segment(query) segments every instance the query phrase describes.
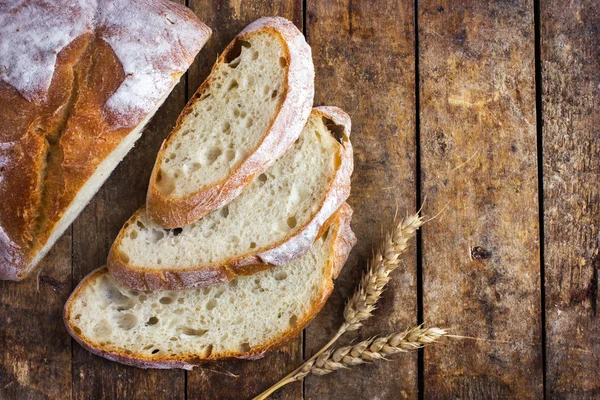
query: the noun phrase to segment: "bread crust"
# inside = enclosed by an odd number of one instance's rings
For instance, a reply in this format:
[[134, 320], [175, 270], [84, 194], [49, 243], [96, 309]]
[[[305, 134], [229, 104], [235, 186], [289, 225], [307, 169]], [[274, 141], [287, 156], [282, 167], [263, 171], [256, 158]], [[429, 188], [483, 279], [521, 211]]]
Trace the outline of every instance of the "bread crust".
[[142, 368], [172, 369], [177, 368], [189, 370], [196, 366], [209, 361], [237, 358], [254, 360], [262, 358], [268, 352], [276, 349], [284, 345], [299, 334], [314, 318], [326, 302], [333, 290], [333, 281], [337, 276], [345, 263], [351, 250], [356, 243], [356, 239], [350, 225], [353, 211], [348, 204], [344, 203], [333, 219], [329, 235], [334, 235], [328, 263], [329, 278], [323, 284], [321, 295], [317, 297], [304, 316], [298, 320], [296, 326], [264, 344], [247, 352], [212, 354], [206, 358], [196, 355], [181, 357], [148, 356], [140, 355], [136, 356], [105, 348], [100, 344], [91, 342], [75, 331], [70, 323], [71, 315], [71, 308], [73, 300], [97, 274], [105, 274], [105, 268], [96, 269], [83, 278], [68, 299], [64, 308], [63, 318], [67, 332], [80, 344], [90, 352], [113, 361], [132, 366]]
[[[81, 190], [93, 178], [98, 188], [110, 173], [104, 172], [94, 175], [105, 160], [115, 156], [113, 169], [127, 149], [118, 145], [135, 139], [155, 109], [172, 89], [210, 35], [210, 29], [196, 18], [190, 10], [178, 4], [163, 0], [123, 0], [93, 2], [62, 0], [47, 2], [33, 0], [20, 5], [20, 0], [0, 8], [0, 79], [0, 200], [0, 280], [21, 280], [35, 267], [35, 263], [66, 228], [93, 194], [93, 190], [84, 192], [88, 197], [74, 201]], [[154, 47], [144, 46], [135, 31], [144, 20], [157, 21]], [[153, 74], [146, 86], [133, 84], [137, 76], [148, 72]], [[145, 56], [156, 62], [142, 72], [137, 62]], [[136, 19], [130, 29], [123, 29], [123, 24], [129, 24], [128, 18]]]
[[259, 248], [238, 257], [221, 262], [177, 270], [155, 269], [148, 266], [140, 267], [123, 262], [119, 255], [121, 241], [125, 234], [125, 228], [135, 220], [136, 216], [144, 212], [144, 208], [139, 209], [123, 227], [112, 246], [107, 261], [108, 268], [112, 276], [122, 284], [136, 290], [173, 290], [188, 289], [213, 285], [231, 280], [240, 275], [251, 275], [271, 267], [285, 264], [307, 252], [315, 241], [322, 233], [327, 221], [342, 205], [350, 194], [350, 181], [353, 170], [353, 149], [349, 138], [351, 127], [350, 117], [338, 107], [318, 107], [312, 110], [317, 115], [330, 120], [340, 129], [340, 145], [338, 151], [339, 166], [330, 184], [328, 192], [315, 215], [291, 235], [265, 248]]
[[162, 145], [152, 172], [147, 194], [146, 211], [149, 218], [165, 228], [174, 228], [195, 222], [208, 213], [228, 204], [240, 194], [257, 176], [263, 172], [291, 147], [300, 134], [310, 114], [314, 95], [314, 68], [311, 55], [311, 50], [301, 32], [289, 21], [280, 17], [263, 17], [250, 24], [234, 38], [217, 60], [213, 68], [224, 63], [228, 54], [233, 48], [237, 40], [243, 40], [258, 32], [268, 31], [284, 45], [289, 68], [284, 84], [286, 91], [285, 97], [281, 104], [266, 133], [255, 149], [226, 177], [220, 181], [184, 197], [165, 196], [158, 188], [157, 181], [158, 174], [169, 145], [180, 130], [184, 119], [192, 110], [193, 106], [210, 86], [212, 81], [212, 73], [192, 97], [178, 119], [177, 125]]

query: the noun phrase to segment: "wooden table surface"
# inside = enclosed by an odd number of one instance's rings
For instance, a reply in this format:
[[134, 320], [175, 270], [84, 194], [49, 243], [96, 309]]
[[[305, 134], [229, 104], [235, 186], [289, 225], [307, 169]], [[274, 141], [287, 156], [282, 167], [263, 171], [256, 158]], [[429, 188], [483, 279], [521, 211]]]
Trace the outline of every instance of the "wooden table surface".
[[[600, 321], [597, 310], [600, 233], [600, 4], [597, 0], [337, 0], [333, 1], [301, 0], [228, 1], [190, 0], [186, 3], [215, 33], [188, 72], [147, 128], [144, 136], [42, 263], [39, 275], [20, 283], [0, 282], [0, 399], [246, 399], [268, 387], [321, 347], [340, 325], [342, 308], [398, 206], [401, 213], [414, 211], [425, 200], [424, 214], [444, 213], [425, 226], [394, 277], [375, 316], [357, 335], [363, 338], [421, 324], [452, 328], [452, 332], [484, 340], [454, 340], [384, 362], [290, 384], [273, 397], [279, 399], [393, 399], [518, 398], [585, 399], [600, 398]], [[71, 340], [62, 325], [62, 306], [76, 283], [88, 272], [104, 264], [110, 246], [124, 221], [142, 204], [155, 154], [186, 102], [207, 75], [217, 55], [246, 24], [263, 15], [282, 15], [303, 29], [312, 48], [316, 72], [316, 105], [341, 105], [352, 117], [356, 165], [350, 202], [355, 210], [353, 226], [359, 240], [326, 307], [300, 337], [259, 361], [230, 361], [207, 364], [190, 372], [132, 369], [92, 355]]]

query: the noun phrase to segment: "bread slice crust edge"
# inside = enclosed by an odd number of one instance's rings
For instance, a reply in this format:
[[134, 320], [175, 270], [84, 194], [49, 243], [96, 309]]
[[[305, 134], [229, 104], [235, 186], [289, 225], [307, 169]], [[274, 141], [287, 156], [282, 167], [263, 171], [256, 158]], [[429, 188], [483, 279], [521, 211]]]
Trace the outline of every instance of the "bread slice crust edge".
[[254, 360], [262, 358], [268, 352], [283, 346], [299, 334], [314, 318], [321, 309], [333, 291], [333, 281], [339, 274], [356, 242], [356, 238], [350, 226], [353, 211], [348, 204], [344, 203], [330, 221], [332, 230], [329, 234], [334, 235], [329, 261], [328, 270], [329, 279], [324, 283], [321, 293], [301, 319], [299, 319], [295, 327], [262, 345], [245, 352], [213, 354], [206, 359], [196, 355], [189, 355], [184, 357], [174, 356], [155, 356], [151, 357], [143, 355], [135, 356], [119, 351], [115, 351], [104, 348], [101, 344], [91, 342], [75, 331], [70, 323], [71, 317], [71, 308], [73, 301], [92, 279], [96, 275], [105, 273], [105, 269], [101, 268], [94, 270], [84, 277], [71, 294], [64, 307], [63, 319], [67, 332], [81, 345], [92, 353], [116, 362], [136, 367], [143, 368], [171, 369], [176, 368], [191, 370], [193, 367], [208, 361], [237, 358]]
[[324, 106], [314, 108], [313, 112], [329, 120], [338, 128], [340, 144], [338, 156], [340, 165], [330, 184], [328, 192], [315, 215], [298, 229], [295, 234], [272, 244], [267, 248], [257, 249], [240, 256], [216, 263], [178, 270], [156, 269], [146, 265], [142, 267], [129, 265], [121, 259], [119, 250], [121, 241], [125, 234], [125, 228], [136, 220], [136, 216], [146, 211], [144, 207], [138, 210], [124, 225], [112, 246], [108, 256], [107, 265], [110, 274], [121, 284], [137, 290], [176, 290], [197, 288], [229, 281], [240, 275], [251, 275], [272, 267], [285, 264], [307, 252], [318, 237], [322, 234], [327, 221], [343, 204], [350, 194], [350, 181], [353, 170], [353, 151], [350, 139], [351, 122], [348, 114], [338, 107]]
[[238, 40], [242, 40], [257, 32], [270, 31], [283, 45], [289, 67], [284, 82], [286, 93], [266, 133], [258, 144], [238, 166], [223, 179], [184, 197], [165, 196], [158, 188], [156, 183], [161, 164], [167, 152], [168, 147], [181, 128], [184, 120], [192, 111], [192, 107], [211, 85], [213, 78], [212, 72], [192, 97], [179, 117], [175, 127], [163, 143], [157, 157], [151, 176], [147, 194], [146, 207], [147, 217], [165, 228], [174, 228], [195, 222], [205, 215], [231, 202], [252, 182], [254, 178], [266, 170], [271, 164], [291, 147], [300, 134], [310, 114], [314, 95], [314, 67], [312, 63], [311, 50], [301, 32], [289, 21], [279, 17], [263, 17], [250, 24], [232, 40], [214, 64], [213, 72], [217, 65], [224, 63], [228, 54], [234, 47]]

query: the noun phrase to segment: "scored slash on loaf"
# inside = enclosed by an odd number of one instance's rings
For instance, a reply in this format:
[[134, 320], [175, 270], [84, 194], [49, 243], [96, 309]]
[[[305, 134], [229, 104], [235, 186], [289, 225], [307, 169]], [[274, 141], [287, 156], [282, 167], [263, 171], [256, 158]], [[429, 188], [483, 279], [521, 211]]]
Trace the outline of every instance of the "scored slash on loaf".
[[210, 285], [232, 279], [239, 275], [248, 275], [269, 267], [284, 264], [308, 251], [328, 218], [340, 207], [350, 194], [350, 180], [353, 169], [353, 154], [349, 137], [351, 120], [341, 109], [334, 107], [319, 107], [314, 109], [299, 138], [289, 151], [262, 174], [238, 197], [228, 205], [205, 216], [197, 222], [175, 229], [164, 229], [149, 219], [142, 208], [127, 221], [112, 246], [108, 259], [108, 268], [112, 276], [122, 284], [138, 290], [183, 289]]
[[291, 146], [300, 134], [310, 114], [314, 92], [314, 70], [310, 49], [302, 34], [290, 21], [277, 17], [264, 17], [252, 23], [233, 39], [215, 63], [211, 73], [185, 107], [174, 129], [162, 146], [157, 158], [148, 189], [146, 212], [149, 218], [166, 228], [175, 228], [194, 222], [203, 216], [229, 203], [247, 187], [255, 177], [263, 172]]

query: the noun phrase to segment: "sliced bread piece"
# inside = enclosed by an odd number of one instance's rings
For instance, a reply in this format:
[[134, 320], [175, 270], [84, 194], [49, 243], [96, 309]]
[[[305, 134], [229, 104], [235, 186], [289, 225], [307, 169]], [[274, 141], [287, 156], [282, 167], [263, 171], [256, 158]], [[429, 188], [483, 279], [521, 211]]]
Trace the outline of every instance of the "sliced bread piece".
[[211, 73], [184, 109], [176, 126], [162, 146], [153, 169], [147, 196], [147, 216], [165, 228], [179, 227], [196, 221], [208, 213], [228, 204], [244, 190], [256, 176], [262, 173], [291, 146], [301, 133], [311, 111], [314, 91], [314, 70], [310, 49], [301, 32], [288, 20], [278, 17], [264, 17], [252, 23], [233, 40], [218, 59]]
[[308, 251], [327, 219], [343, 204], [350, 192], [350, 179], [353, 168], [352, 148], [349, 140], [350, 118], [341, 110], [334, 107], [321, 107], [314, 109], [303, 131], [291, 150], [251, 184], [249, 188], [231, 203], [195, 222], [181, 228], [166, 230], [148, 218], [143, 208], [137, 211], [125, 224], [112, 246], [108, 259], [108, 267], [112, 276], [122, 284], [138, 290], [181, 289], [211, 285], [233, 279], [237, 276], [252, 274], [269, 267], [284, 264]]
[[112, 278], [105, 268], [96, 270], [81, 281], [65, 305], [64, 320], [68, 331], [77, 341], [91, 352], [114, 361], [143, 368], [180, 368], [189, 369], [203, 361], [234, 357], [254, 359], [294, 338], [314, 317], [326, 301], [333, 289], [333, 281], [337, 276], [356, 240], [350, 226], [352, 210], [345, 204], [335, 215], [324, 234], [305, 255], [285, 265], [264, 271], [252, 276], [242, 276], [233, 281], [208, 288], [183, 291], [159, 291], [139, 292], [121, 285]]

